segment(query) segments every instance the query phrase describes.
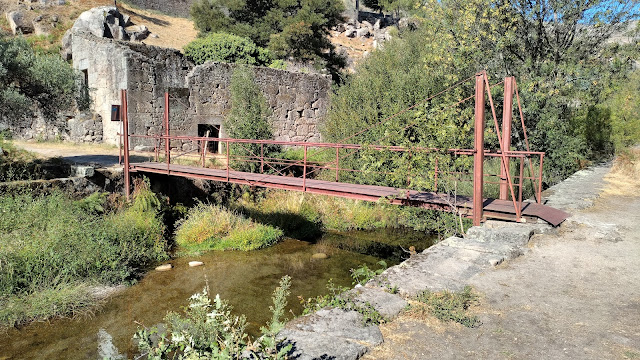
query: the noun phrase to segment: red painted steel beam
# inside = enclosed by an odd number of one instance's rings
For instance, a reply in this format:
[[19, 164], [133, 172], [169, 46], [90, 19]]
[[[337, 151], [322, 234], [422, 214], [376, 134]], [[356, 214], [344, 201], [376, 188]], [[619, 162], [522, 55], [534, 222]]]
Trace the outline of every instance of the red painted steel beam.
[[[504, 90], [503, 113], [502, 133], [504, 149], [506, 151], [510, 151], [511, 143], [511, 128], [513, 117], [513, 106], [514, 84], [514, 77], [506, 77], [504, 81]], [[507, 158], [505, 166], [501, 167], [501, 182], [500, 186], [499, 199], [504, 200], [508, 200], [508, 196], [509, 186], [507, 182], [507, 177], [506, 173], [509, 172], [509, 162]]]
[[482, 220], [483, 204], [483, 183], [484, 143], [485, 115], [485, 84], [484, 73], [476, 74], [475, 95], [474, 137], [474, 167], [473, 190], [473, 226], [479, 226]]
[[121, 104], [122, 102], [121, 111], [121, 118], [123, 122], [124, 150], [124, 184], [125, 196], [128, 201], [131, 193], [130, 184], [130, 176], [129, 141], [128, 116], [127, 95], [127, 90], [121, 90]]
[[164, 98], [164, 123], [163, 123], [165, 139], [165, 154], [166, 158], [167, 170], [170, 170], [170, 140], [169, 117], [170, 107], [169, 102], [169, 93], [165, 91]]

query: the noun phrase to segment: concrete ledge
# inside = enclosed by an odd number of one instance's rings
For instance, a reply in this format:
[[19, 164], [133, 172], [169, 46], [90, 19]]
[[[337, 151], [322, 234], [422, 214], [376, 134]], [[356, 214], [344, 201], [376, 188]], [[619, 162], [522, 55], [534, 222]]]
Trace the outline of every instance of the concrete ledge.
[[398, 295], [395, 295], [380, 289], [359, 286], [348, 292], [347, 292], [346, 296], [352, 296], [355, 302], [360, 305], [364, 305], [369, 304], [387, 320], [390, 320], [396, 317], [408, 306], [408, 302]]
[[[553, 229], [546, 225], [530, 224], [504, 223], [495, 221], [489, 223], [484, 227], [472, 227], [464, 238], [451, 237], [415, 255], [398, 265], [391, 267], [362, 287], [358, 287], [344, 294], [360, 304], [368, 303], [389, 320], [395, 317], [409, 304], [401, 297], [410, 298], [425, 290], [436, 292], [444, 290], [455, 291], [463, 289], [474, 276], [507, 260], [513, 259], [527, 252], [529, 240], [534, 233], [547, 232]], [[338, 309], [322, 309], [316, 313], [299, 318], [289, 323], [280, 334], [280, 338], [286, 338], [285, 344], [294, 344], [293, 357], [297, 359], [317, 359], [321, 358], [344, 359], [357, 359], [383, 340], [377, 326], [363, 326], [361, 315], [353, 311], [345, 311]], [[391, 294], [386, 291], [396, 286], [400, 295]]]
[[294, 348], [291, 357], [299, 360], [324, 358], [337, 359], [356, 359], [368, 351], [369, 347], [380, 345], [384, 340], [378, 327], [374, 325], [364, 325], [360, 314], [354, 311], [346, 311], [334, 308], [320, 310], [315, 313], [298, 318], [288, 323], [283, 331], [279, 333], [279, 338], [286, 339], [283, 345], [292, 344]]

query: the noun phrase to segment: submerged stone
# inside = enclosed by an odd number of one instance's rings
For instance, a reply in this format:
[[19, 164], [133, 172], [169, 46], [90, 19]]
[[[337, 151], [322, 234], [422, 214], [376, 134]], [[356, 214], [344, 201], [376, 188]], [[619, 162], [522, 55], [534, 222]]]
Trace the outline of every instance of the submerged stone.
[[172, 269], [172, 264], [163, 264], [165, 265], [161, 265], [155, 268], [156, 271], [168, 271]]
[[200, 261], [191, 261], [187, 264], [189, 264], [189, 267], [195, 267], [204, 265], [204, 263]]

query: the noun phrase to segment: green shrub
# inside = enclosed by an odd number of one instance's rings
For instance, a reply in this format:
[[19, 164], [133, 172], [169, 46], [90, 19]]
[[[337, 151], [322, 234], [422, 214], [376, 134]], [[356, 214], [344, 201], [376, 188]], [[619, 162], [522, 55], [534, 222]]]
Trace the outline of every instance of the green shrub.
[[[473, 78], [445, 92], [440, 92], [485, 68], [492, 84], [508, 76], [516, 76], [531, 151], [546, 151], [544, 181], [550, 185], [566, 178], [590, 160], [596, 160], [611, 153], [611, 142], [633, 142], [638, 133], [636, 103], [637, 79], [629, 78], [639, 55], [636, 44], [616, 44], [609, 36], [627, 26], [625, 22], [638, 15], [640, 8], [605, 2], [583, 4], [567, 1], [558, 1], [536, 9], [536, 4], [519, 2], [428, 0], [415, 10], [413, 25], [402, 28], [395, 37], [358, 64], [358, 69], [332, 97], [323, 136], [328, 142], [339, 142], [371, 126], [371, 130], [348, 140], [350, 142], [402, 146], [406, 147], [473, 148], [473, 98], [463, 101], [474, 93]], [[430, 156], [401, 156], [387, 152], [372, 152], [365, 149], [357, 152], [340, 164], [359, 171], [350, 175], [355, 182], [398, 187], [406, 186], [408, 174], [412, 175], [411, 188], [428, 190], [433, 188], [434, 154]], [[465, 172], [472, 168], [471, 156], [452, 156], [439, 164], [442, 171]], [[491, 113], [487, 102], [486, 148], [495, 150], [499, 147]], [[524, 134], [516, 116], [513, 131], [513, 150], [526, 150]], [[503, 86], [493, 86], [492, 93], [500, 120]], [[621, 91], [611, 99], [608, 108], [601, 106], [619, 86]], [[538, 41], [521, 41], [533, 37], [550, 41], [543, 46]], [[546, 21], [561, 12], [563, 21]], [[594, 31], [580, 31], [580, 23]]]
[[54, 118], [58, 111], [70, 108], [74, 101], [77, 89], [76, 82], [77, 76], [72, 67], [57, 55], [36, 54], [24, 38], [20, 37], [12, 38], [5, 36], [0, 30], [0, 84], [2, 88], [0, 92], [0, 119], [10, 123], [32, 115], [33, 105], [37, 105], [48, 120]]
[[209, 205], [200, 203], [188, 211], [186, 218], [178, 222], [176, 233], [176, 241], [182, 248], [193, 251], [220, 250], [253, 250], [269, 246], [278, 241], [283, 235], [282, 231], [273, 227], [254, 222], [234, 212], [215, 205]]
[[239, 199], [236, 205], [239, 211], [246, 213], [249, 217], [282, 229], [289, 236], [299, 239], [308, 239], [316, 237], [322, 233], [323, 229], [343, 231], [354, 230], [369, 230], [380, 228], [397, 226], [397, 207], [390, 206], [327, 196], [274, 190], [266, 192], [264, 198], [254, 201], [244, 198]]
[[246, 357], [252, 359], [285, 359], [287, 354], [293, 349], [291, 345], [279, 347], [281, 341], [276, 340], [276, 335], [284, 326], [283, 314], [287, 304], [287, 298], [290, 294], [290, 277], [285, 276], [281, 280], [272, 297], [274, 304], [270, 309], [273, 315], [271, 321], [265, 326], [261, 328], [262, 336], [252, 343], [245, 332], [246, 326], [246, 319], [244, 315], [238, 316], [232, 314], [232, 307], [218, 295], [211, 301], [208, 286], [200, 293], [194, 294], [189, 300], [189, 306], [184, 308], [185, 316], [175, 313], [170, 313], [164, 318], [168, 329], [163, 333], [159, 333], [157, 328], [145, 329], [139, 329], [135, 336], [138, 341], [138, 347], [141, 355], [148, 359], [238, 359]]
[[[253, 71], [249, 68], [244, 66], [239, 66], [234, 70], [230, 84], [231, 110], [222, 123], [229, 138], [240, 139], [257, 139], [268, 140], [273, 138], [272, 126], [268, 118], [271, 114], [265, 96], [255, 82]], [[236, 144], [231, 143], [229, 151], [232, 156], [238, 158], [242, 158], [246, 161], [234, 160], [231, 165], [235, 170], [254, 172], [261, 166], [257, 158], [262, 153], [267, 157], [274, 157], [270, 155], [279, 152], [278, 146], [242, 143]]]
[[345, 65], [344, 60], [336, 54], [334, 46], [328, 38], [330, 29], [342, 21], [343, 4], [341, 0], [268, 1], [223, 0], [198, 0], [193, 3], [191, 13], [195, 26], [202, 36], [212, 32], [226, 32], [249, 39], [259, 46], [268, 48], [275, 57], [281, 59], [294, 58], [303, 62], [314, 61], [318, 67], [325, 67], [334, 73]]
[[617, 88], [611, 94], [605, 105], [611, 110], [610, 126], [612, 131], [611, 138], [616, 151], [621, 151], [627, 147], [640, 143], [640, 103], [638, 100], [640, 97], [640, 72], [636, 71], [629, 75], [627, 81], [621, 82]]
[[[134, 207], [128, 207], [121, 210], [103, 215], [98, 214], [105, 210], [104, 196], [92, 196], [88, 200], [72, 201], [59, 191], [50, 195], [34, 196], [30, 193], [0, 196], [0, 208], [2, 212], [0, 219], [0, 308], [11, 306], [24, 316], [10, 315], [10, 311], [2, 313], [2, 326], [11, 325], [37, 317], [46, 318], [48, 312], [38, 310], [48, 297], [47, 293], [59, 288], [72, 289], [85, 283], [119, 284], [133, 281], [149, 266], [167, 257], [162, 218], [157, 209], [143, 211]], [[51, 306], [49, 315], [57, 315], [63, 309], [74, 309], [72, 295], [59, 302], [66, 306]], [[79, 296], [77, 305], [85, 303], [85, 296]]]
[[268, 65], [271, 61], [271, 56], [268, 50], [258, 46], [250, 40], [246, 38], [222, 32], [208, 34], [204, 37], [195, 40], [185, 46], [184, 51], [186, 57], [190, 59], [198, 65], [211, 61], [233, 63], [261, 66]]

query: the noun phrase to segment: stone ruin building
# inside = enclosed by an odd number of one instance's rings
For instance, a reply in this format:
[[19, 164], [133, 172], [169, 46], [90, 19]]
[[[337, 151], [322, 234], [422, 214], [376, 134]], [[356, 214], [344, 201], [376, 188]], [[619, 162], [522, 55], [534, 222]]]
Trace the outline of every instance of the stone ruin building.
[[[90, 92], [92, 108], [102, 119], [102, 135], [105, 143], [117, 144], [122, 124], [115, 110], [121, 104], [120, 89], [128, 89], [128, 117], [130, 121], [130, 134], [157, 135], [163, 133], [164, 95], [167, 90], [170, 94], [170, 131], [172, 135], [203, 136], [208, 131], [211, 137], [226, 137], [222, 121], [230, 109], [230, 81], [235, 65], [224, 63], [208, 63], [196, 66], [176, 50], [98, 37], [84, 31], [74, 31], [71, 42], [73, 67], [81, 72]], [[317, 142], [321, 140], [319, 125], [326, 115], [331, 81], [330, 76], [293, 72], [255, 66], [254, 71], [256, 82], [265, 96], [272, 113], [271, 118], [275, 140]], [[142, 149], [153, 145], [151, 139], [132, 139], [132, 146]], [[180, 144], [171, 143], [177, 147], [190, 147], [190, 143]]]
[[[118, 144], [123, 125], [117, 110], [121, 104], [120, 94], [122, 89], [128, 90], [128, 117], [130, 121], [130, 133], [140, 135], [159, 135], [163, 133], [164, 93], [170, 92], [170, 131], [172, 135], [203, 136], [208, 132], [211, 137], [225, 137], [223, 120], [230, 110], [230, 80], [236, 64], [208, 63], [196, 66], [177, 50], [146, 45], [140, 42], [134, 29], [126, 17], [119, 13], [116, 7], [97, 7], [83, 13], [63, 39], [62, 56], [73, 61], [73, 66], [88, 89], [91, 100], [89, 112], [62, 113], [56, 121], [46, 121], [38, 116], [26, 122], [10, 127], [15, 136], [25, 138], [63, 139], [78, 142], [100, 142]], [[319, 128], [327, 112], [331, 78], [327, 75], [297, 72], [260, 67], [253, 67], [256, 82], [264, 95], [271, 110], [271, 120], [275, 140], [314, 142], [322, 141]], [[133, 138], [131, 145], [139, 150], [147, 150], [154, 145], [152, 139]], [[173, 148], [189, 149], [192, 143], [171, 142]]]

